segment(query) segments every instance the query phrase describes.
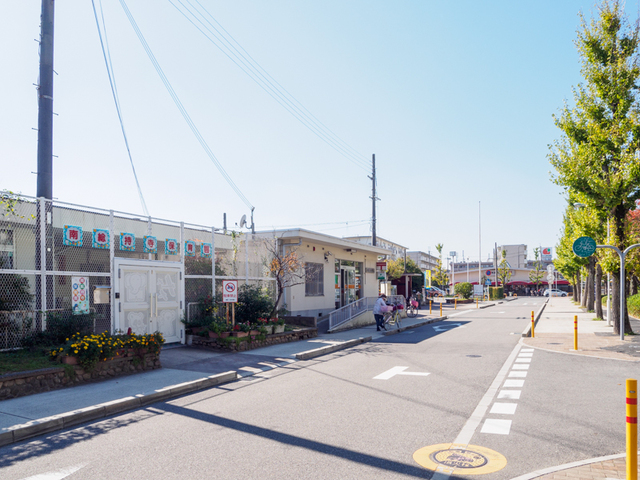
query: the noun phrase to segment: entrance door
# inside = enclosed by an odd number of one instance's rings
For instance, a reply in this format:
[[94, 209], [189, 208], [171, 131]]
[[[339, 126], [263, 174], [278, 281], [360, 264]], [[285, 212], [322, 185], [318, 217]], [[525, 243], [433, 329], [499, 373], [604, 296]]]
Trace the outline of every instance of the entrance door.
[[140, 334], [148, 334], [157, 331], [162, 333], [167, 343], [180, 342], [183, 338], [182, 328], [180, 320], [182, 314], [183, 294], [183, 286], [181, 265], [170, 262], [140, 261], [115, 258], [115, 270], [117, 274], [115, 280], [116, 305], [115, 312], [115, 329], [127, 332], [130, 327], [133, 333]]
[[355, 286], [356, 280], [355, 267], [351, 267], [341, 266], [341, 273], [340, 277], [341, 281], [340, 288], [341, 286], [341, 306], [344, 306], [355, 301], [356, 301], [356, 284]]

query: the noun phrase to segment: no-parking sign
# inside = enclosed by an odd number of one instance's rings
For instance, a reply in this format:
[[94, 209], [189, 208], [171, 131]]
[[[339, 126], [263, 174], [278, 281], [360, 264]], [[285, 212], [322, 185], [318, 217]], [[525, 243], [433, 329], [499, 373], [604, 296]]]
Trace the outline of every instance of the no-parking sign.
[[223, 280], [223, 303], [237, 303], [238, 299], [238, 280]]

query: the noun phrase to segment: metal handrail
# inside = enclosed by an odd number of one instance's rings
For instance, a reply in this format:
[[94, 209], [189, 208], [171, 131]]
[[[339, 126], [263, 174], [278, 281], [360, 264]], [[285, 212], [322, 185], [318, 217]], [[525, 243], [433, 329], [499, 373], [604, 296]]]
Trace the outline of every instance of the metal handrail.
[[329, 331], [343, 324], [352, 318], [366, 311], [372, 310], [377, 298], [375, 297], [365, 297], [342, 307], [330, 313], [329, 318]]

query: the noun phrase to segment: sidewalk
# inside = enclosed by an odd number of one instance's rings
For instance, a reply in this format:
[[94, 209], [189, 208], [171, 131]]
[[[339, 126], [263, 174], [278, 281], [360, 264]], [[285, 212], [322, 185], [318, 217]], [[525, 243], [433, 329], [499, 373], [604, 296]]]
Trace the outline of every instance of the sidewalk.
[[[96, 420], [161, 401], [166, 401], [176, 397], [298, 362], [324, 355], [397, 332], [377, 332], [374, 325], [331, 334], [321, 334], [309, 340], [280, 344], [240, 353], [220, 353], [209, 350], [176, 345], [163, 348], [160, 358], [162, 369], [112, 379], [8, 400], [0, 401], [0, 446], [9, 444], [83, 423]], [[434, 308], [431, 316], [428, 309], [421, 309], [417, 318], [403, 318], [401, 331], [446, 319], [448, 314], [454, 313], [453, 307], [444, 307], [443, 317], [439, 317], [439, 309]], [[467, 309], [476, 308], [475, 304], [458, 305], [457, 312]], [[486, 302], [481, 308], [492, 306], [492, 302]]]
[[[537, 320], [534, 330], [535, 338], [527, 337], [521, 338], [521, 343], [530, 347], [573, 355], [584, 355], [617, 360], [640, 362], [640, 335], [626, 336], [623, 342], [607, 321], [596, 321], [594, 313], [586, 313], [578, 306], [574, 305], [571, 297], [551, 297]], [[567, 480], [586, 479], [593, 480], [626, 479], [626, 454], [621, 454], [585, 460], [542, 470], [518, 477], [514, 480], [544, 479], [549, 480]], [[574, 315], [578, 315], [578, 351], [574, 350]], [[630, 319], [633, 331], [640, 334], [640, 320]]]

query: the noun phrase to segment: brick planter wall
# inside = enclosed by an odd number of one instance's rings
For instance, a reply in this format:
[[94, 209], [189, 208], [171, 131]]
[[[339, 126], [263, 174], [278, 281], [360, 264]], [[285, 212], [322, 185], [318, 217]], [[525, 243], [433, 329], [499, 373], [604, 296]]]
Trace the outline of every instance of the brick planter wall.
[[245, 351], [268, 346], [313, 338], [317, 336], [317, 328], [303, 328], [292, 331], [269, 335], [263, 340], [254, 339], [249, 341], [249, 337], [243, 337], [237, 338], [238, 342], [234, 337], [227, 337], [233, 341], [227, 342], [196, 335], [193, 335], [192, 346], [202, 347], [231, 352], [241, 351]]
[[102, 380], [128, 374], [161, 368], [159, 356], [155, 354], [147, 354], [142, 357], [138, 356], [118, 358], [98, 363], [92, 371], [86, 371], [79, 366], [73, 366], [57, 367], [33, 371], [0, 375], [0, 400], [14, 398], [81, 384], [89, 382]]

